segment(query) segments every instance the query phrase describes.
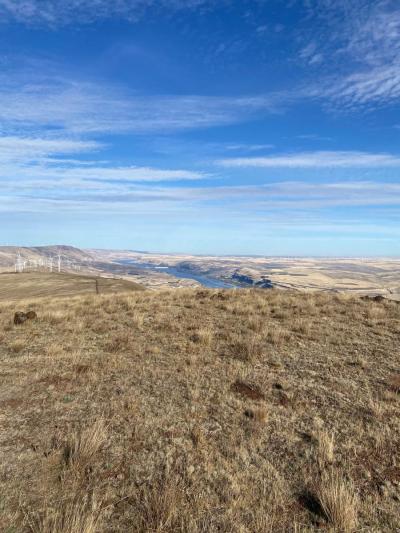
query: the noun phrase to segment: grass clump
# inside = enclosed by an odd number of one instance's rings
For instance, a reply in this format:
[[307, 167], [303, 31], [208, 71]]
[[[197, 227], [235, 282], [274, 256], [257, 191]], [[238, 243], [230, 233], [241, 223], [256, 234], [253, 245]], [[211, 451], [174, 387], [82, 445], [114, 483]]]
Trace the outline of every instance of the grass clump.
[[352, 533], [356, 529], [358, 522], [358, 515], [359, 499], [353, 483], [344, 479], [338, 472], [334, 472], [322, 477], [316, 492], [316, 496], [321, 508], [329, 523], [337, 531], [345, 533]]

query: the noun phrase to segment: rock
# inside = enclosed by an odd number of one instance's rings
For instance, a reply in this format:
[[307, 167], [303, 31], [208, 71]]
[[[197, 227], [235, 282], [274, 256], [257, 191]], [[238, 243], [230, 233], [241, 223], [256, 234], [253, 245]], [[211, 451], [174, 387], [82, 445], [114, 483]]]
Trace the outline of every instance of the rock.
[[28, 311], [27, 313], [23, 312], [16, 312], [14, 316], [14, 324], [17, 325], [23, 324], [26, 320], [30, 320], [38, 318], [36, 312], [32, 311]]
[[378, 486], [378, 490], [381, 496], [385, 497], [388, 496], [388, 489], [384, 483], [382, 483]]
[[196, 292], [196, 298], [202, 299], [207, 297], [208, 295], [207, 291], [203, 290], [201, 290]]
[[15, 325], [19, 325], [23, 323], [28, 319], [27, 315], [23, 312], [16, 312], [14, 316], [14, 323]]
[[239, 394], [244, 397], [254, 400], [261, 400], [266, 399], [264, 395], [260, 390], [258, 386], [245, 383], [239, 380], [238, 380], [233, 384], [231, 386], [231, 390]]
[[228, 297], [225, 293], [221, 292], [217, 292], [219, 293], [214, 293], [211, 297], [211, 299], [227, 300], [228, 298]]

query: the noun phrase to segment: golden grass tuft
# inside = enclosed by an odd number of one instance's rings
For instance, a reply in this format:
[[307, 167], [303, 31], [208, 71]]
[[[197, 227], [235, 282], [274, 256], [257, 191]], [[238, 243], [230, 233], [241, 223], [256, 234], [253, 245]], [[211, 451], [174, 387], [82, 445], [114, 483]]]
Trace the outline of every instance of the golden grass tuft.
[[322, 477], [316, 491], [316, 496], [323, 512], [329, 523], [339, 532], [348, 533], [355, 531], [358, 523], [358, 517], [359, 499], [352, 481], [345, 480], [339, 472], [330, 472]]
[[106, 427], [103, 419], [98, 419], [90, 426], [72, 435], [69, 439], [63, 451], [63, 460], [65, 467], [77, 474], [81, 474], [90, 463], [106, 440], [107, 434]]
[[180, 479], [176, 475], [163, 472], [158, 479], [149, 484], [142, 485], [130, 498], [130, 503], [132, 511], [130, 522], [130, 531], [140, 533], [145, 531], [152, 532], [161, 532], [186, 531], [183, 526], [185, 519], [185, 498]]
[[98, 533], [101, 529], [101, 511], [97, 504], [88, 495], [80, 494], [71, 501], [64, 501], [60, 502], [57, 508], [50, 507], [46, 508], [40, 515], [27, 513], [24, 520], [27, 530], [31, 533]]
[[261, 356], [263, 351], [263, 347], [261, 341], [261, 336], [254, 334], [248, 337], [245, 337], [241, 335], [233, 335], [231, 339], [230, 355], [235, 358], [243, 361], [252, 362]]
[[286, 342], [290, 339], [290, 332], [283, 328], [278, 325], [275, 325], [268, 330], [267, 339], [270, 344], [278, 346], [281, 345]]
[[128, 331], [121, 331], [121, 332], [110, 335], [112, 336], [107, 341], [105, 347], [106, 351], [110, 353], [116, 353], [123, 352], [127, 350], [131, 347], [132, 337], [131, 333]]
[[210, 346], [212, 343], [214, 334], [211, 328], [204, 327], [199, 329], [194, 333], [190, 337], [193, 342], [201, 344], [205, 346]]
[[333, 463], [334, 459], [334, 438], [332, 434], [325, 431], [321, 429], [317, 432], [316, 437], [317, 444], [316, 451], [316, 458], [318, 464], [321, 470]]

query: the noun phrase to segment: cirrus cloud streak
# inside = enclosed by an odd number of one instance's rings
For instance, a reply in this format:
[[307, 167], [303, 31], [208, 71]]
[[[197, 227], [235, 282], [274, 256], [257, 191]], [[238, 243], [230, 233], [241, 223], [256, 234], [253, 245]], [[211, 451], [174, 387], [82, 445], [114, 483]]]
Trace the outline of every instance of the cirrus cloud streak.
[[275, 155], [264, 157], [227, 158], [216, 161], [216, 164], [226, 168], [245, 167], [272, 168], [369, 168], [396, 167], [400, 167], [400, 157], [395, 155], [382, 153], [373, 153], [354, 151], [318, 151], [289, 154]]

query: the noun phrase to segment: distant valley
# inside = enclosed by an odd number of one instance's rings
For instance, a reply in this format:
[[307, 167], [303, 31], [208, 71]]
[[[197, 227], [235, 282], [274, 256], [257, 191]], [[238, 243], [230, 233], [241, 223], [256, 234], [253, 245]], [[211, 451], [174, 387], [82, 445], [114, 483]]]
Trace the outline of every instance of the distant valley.
[[26, 269], [33, 270], [40, 268], [48, 270], [51, 260], [53, 270], [57, 271], [59, 261], [63, 272], [78, 272], [83, 275], [91, 275], [119, 278], [135, 282], [149, 289], [166, 288], [197, 287], [203, 286], [211, 288], [275, 288], [297, 290], [315, 290], [369, 294], [379, 294], [394, 299], [400, 299], [400, 259], [386, 258], [361, 259], [353, 258], [287, 258], [231, 256], [227, 257], [160, 254], [123, 250], [79, 249], [75, 247], [59, 245], [38, 247], [0, 247], [0, 271], [9, 272], [15, 270], [18, 254]]
[[144, 267], [152, 272], [186, 276], [206, 286], [261, 288], [275, 288], [297, 290], [315, 290], [369, 294], [381, 294], [392, 299], [400, 299], [400, 259], [384, 258], [363, 259], [351, 258], [287, 258], [231, 256], [227, 257], [155, 254], [139, 252], [94, 250], [89, 252], [111, 264], [131, 265], [137, 268]]

